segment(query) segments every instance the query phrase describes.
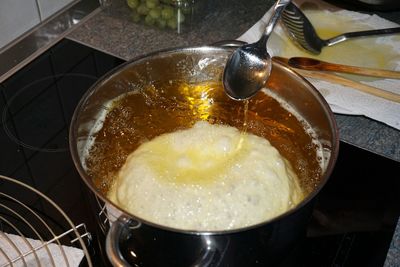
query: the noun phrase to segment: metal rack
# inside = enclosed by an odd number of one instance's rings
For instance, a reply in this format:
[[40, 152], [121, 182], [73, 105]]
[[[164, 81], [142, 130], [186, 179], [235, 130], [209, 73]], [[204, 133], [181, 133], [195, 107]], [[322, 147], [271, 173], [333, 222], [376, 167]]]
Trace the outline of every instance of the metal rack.
[[0, 175], [0, 267], [7, 266], [79, 266], [83, 265], [91, 267], [92, 263], [88, 247], [91, 241], [91, 235], [86, 229], [85, 224], [75, 225], [63, 210], [53, 201], [45, 195], [36, 189], [26, 184], [14, 179]]
[[95, 197], [95, 203], [99, 208], [98, 216], [97, 220], [101, 230], [104, 234], [106, 234], [111, 224], [118, 219], [118, 217], [123, 213], [116, 208], [110, 204], [109, 203], [105, 203], [100, 199], [96, 196]]

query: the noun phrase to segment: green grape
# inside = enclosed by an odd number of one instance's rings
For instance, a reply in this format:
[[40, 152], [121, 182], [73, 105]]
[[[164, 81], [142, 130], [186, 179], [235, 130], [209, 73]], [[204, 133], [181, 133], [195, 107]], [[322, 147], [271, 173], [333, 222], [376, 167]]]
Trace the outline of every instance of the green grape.
[[172, 7], [166, 6], [162, 9], [161, 13], [161, 17], [166, 20], [168, 20], [174, 17], [174, 9]]
[[160, 28], [162, 29], [166, 27], [167, 23], [167, 21], [162, 19], [158, 19], [156, 22], [156, 25]]
[[159, 5], [159, 1], [157, 0], [146, 0], [146, 6], [150, 9], [152, 9]]
[[152, 9], [150, 10], [148, 15], [155, 19], [156, 19], [160, 18], [161, 14], [161, 9], [157, 8]]
[[150, 26], [154, 25], [156, 21], [154, 18], [149, 15], [147, 15], [144, 20], [145, 24], [149, 25]]
[[149, 10], [147, 6], [145, 5], [147, 4], [141, 3], [137, 8], [137, 13], [141, 15], [147, 15], [149, 12]]
[[178, 28], [177, 27], [177, 23], [175, 18], [170, 18], [172, 19], [167, 20], [167, 24], [169, 28], [174, 29]]
[[139, 4], [139, 0], [127, 0], [127, 4], [130, 8], [135, 9], [136, 9], [136, 8]]
[[141, 19], [141, 15], [134, 11], [133, 11], [131, 15], [131, 18], [133, 22], [138, 23]]

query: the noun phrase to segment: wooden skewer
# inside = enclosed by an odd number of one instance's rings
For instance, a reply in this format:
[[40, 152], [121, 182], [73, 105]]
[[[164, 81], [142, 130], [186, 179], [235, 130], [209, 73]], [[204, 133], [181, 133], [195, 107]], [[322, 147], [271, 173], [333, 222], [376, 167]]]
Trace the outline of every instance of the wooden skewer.
[[309, 71], [298, 69], [294, 70], [304, 77], [306, 77], [323, 80], [343, 85], [360, 91], [366, 93], [379, 97], [395, 102], [400, 103], [400, 95], [392, 92], [386, 91], [382, 89], [375, 87], [367, 85], [345, 78], [338, 76], [338, 75], [321, 72]]

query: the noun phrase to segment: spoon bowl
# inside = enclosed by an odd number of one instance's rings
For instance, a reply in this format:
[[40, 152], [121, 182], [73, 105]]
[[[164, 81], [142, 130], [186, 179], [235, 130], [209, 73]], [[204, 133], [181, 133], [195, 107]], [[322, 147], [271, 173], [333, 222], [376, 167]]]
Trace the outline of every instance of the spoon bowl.
[[251, 97], [259, 91], [269, 78], [272, 67], [271, 61], [271, 57], [265, 50], [265, 52], [255, 49], [252, 44], [243, 46], [232, 54], [229, 61], [229, 67], [225, 68], [224, 73], [224, 87], [227, 94], [232, 98], [238, 100], [246, 99]]
[[223, 75], [223, 83], [225, 91], [230, 98], [237, 100], [244, 100], [249, 98], [256, 94], [263, 87], [270, 76], [272, 65], [271, 57], [267, 51], [266, 45], [269, 37], [287, 4], [289, 4], [291, 0], [279, 0], [274, 4], [273, 12], [264, 33], [258, 41], [254, 43], [244, 45], [235, 50], [229, 58], [225, 67]]

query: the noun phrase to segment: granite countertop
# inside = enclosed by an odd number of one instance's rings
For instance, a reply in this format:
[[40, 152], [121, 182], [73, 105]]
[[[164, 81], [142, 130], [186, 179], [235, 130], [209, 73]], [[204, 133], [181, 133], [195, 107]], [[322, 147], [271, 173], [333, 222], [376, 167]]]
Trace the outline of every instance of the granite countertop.
[[[194, 18], [193, 26], [189, 29], [185, 29], [179, 34], [174, 31], [161, 30], [133, 23], [131, 18], [131, 14], [124, 0], [108, 0], [111, 5], [96, 14], [67, 36], [68, 38], [103, 51], [126, 60], [155, 51], [173, 47], [202, 45], [211, 44], [218, 41], [236, 39], [260, 19], [263, 15], [275, 2], [271, 0], [249, 0], [245, 1], [235, 0], [202, 1], [199, 6], [198, 17]], [[400, 131], [381, 123], [362, 116], [352, 116], [335, 114], [339, 130], [340, 140], [400, 162]], [[385, 266], [400, 266], [400, 224], [398, 224], [387, 259]], [[379, 13], [379, 15], [400, 24], [400, 12], [392, 12], [390, 13]]]
[[[200, 7], [199, 16], [196, 16], [195, 21], [190, 29], [185, 29], [180, 35], [173, 31], [162, 30], [133, 23], [124, 0], [112, 0], [110, 6], [104, 9], [68, 35], [68, 38], [96, 48], [123, 59], [128, 60], [155, 51], [173, 47], [211, 44], [218, 41], [235, 39], [256, 23], [271, 6], [274, 1], [256, 0], [245, 1], [233, 0], [205, 1]], [[339, 128], [340, 139], [344, 141], [400, 162], [400, 131], [381, 123], [362, 116], [351, 116], [335, 114]], [[382, 13], [380, 15], [400, 23], [400, 15], [396, 16], [392, 13], [388, 14]]]

